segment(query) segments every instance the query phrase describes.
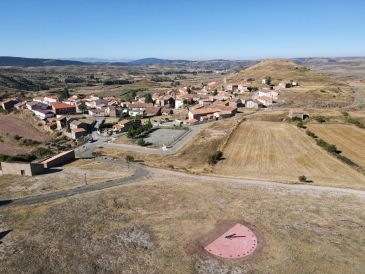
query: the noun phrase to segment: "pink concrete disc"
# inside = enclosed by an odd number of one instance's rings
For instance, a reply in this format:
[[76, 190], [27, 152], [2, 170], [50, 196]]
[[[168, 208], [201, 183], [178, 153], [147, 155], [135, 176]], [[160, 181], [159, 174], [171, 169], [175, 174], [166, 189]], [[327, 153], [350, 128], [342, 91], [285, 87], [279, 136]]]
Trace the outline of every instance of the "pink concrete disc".
[[204, 248], [205, 250], [214, 255], [225, 258], [230, 259], [235, 259], [242, 258], [249, 255], [253, 253], [257, 247], [257, 238], [255, 234], [251, 230], [245, 226], [240, 224], [236, 224], [230, 229], [211, 243]]

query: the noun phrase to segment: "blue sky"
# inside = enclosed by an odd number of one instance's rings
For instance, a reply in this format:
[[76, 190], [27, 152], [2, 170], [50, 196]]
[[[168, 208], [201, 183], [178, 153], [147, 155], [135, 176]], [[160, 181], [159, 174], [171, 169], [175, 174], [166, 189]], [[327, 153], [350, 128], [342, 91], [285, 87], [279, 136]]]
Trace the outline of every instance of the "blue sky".
[[322, 56], [365, 56], [365, 1], [355, 0], [340, 1], [314, 0], [283, 1], [255, 0], [169, 0], [84, 0], [0, 0], [0, 56], [14, 56], [56, 58], [83, 57], [116, 58], [134, 59], [148, 57], [194, 59], [213, 59], [218, 58], [235, 59], [276, 58]]

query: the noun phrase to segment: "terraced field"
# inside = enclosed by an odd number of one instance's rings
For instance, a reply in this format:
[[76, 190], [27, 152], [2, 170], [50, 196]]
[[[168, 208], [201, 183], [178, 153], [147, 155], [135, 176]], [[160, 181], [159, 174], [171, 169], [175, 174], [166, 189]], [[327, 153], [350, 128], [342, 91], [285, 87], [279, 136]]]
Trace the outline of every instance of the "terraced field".
[[338, 149], [342, 151], [342, 154], [363, 168], [365, 168], [365, 130], [356, 127], [351, 125], [339, 124], [313, 124], [308, 127], [312, 131], [319, 137], [323, 139], [327, 142], [336, 145]]
[[271, 180], [291, 183], [298, 182], [298, 177], [304, 175], [315, 184], [361, 188], [365, 188], [365, 177], [353, 169], [332, 156], [316, 145], [314, 141], [301, 130], [290, 124], [260, 121], [242, 123], [232, 135], [223, 152], [225, 159], [218, 164], [214, 170], [215, 174], [253, 179]]

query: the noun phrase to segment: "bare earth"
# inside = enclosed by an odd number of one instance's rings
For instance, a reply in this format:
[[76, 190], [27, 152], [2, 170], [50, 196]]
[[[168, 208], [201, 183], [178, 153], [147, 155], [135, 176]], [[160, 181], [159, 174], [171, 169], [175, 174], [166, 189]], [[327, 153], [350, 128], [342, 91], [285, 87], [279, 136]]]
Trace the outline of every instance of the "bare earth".
[[[320, 191], [293, 190], [283, 187], [268, 187], [258, 184], [245, 185], [238, 183], [227, 182], [223, 179], [207, 179], [196, 176], [184, 176], [164, 171], [154, 171], [149, 178], [135, 183], [99, 192], [76, 196], [37, 206], [0, 209], [2, 230], [12, 229], [0, 246], [0, 267], [6, 273], [18, 273], [25, 269], [30, 273], [214, 273], [331, 273], [361, 273], [365, 266], [365, 251], [364, 247], [365, 199], [350, 195]], [[239, 221], [251, 227], [259, 236], [259, 250], [246, 260], [222, 260], [204, 253], [203, 247], [209, 237], [215, 236], [217, 231]]]
[[351, 125], [339, 124], [309, 124], [309, 129], [315, 133], [318, 137], [323, 139], [327, 142], [336, 145], [339, 150], [341, 150], [343, 155], [344, 155], [363, 168], [365, 168], [365, 130], [356, 127]]
[[131, 175], [134, 171], [128, 170], [126, 166], [119, 161], [115, 161], [108, 159], [99, 159], [97, 160], [78, 160], [63, 167], [63, 170], [53, 173], [46, 174], [33, 177], [8, 176], [0, 176], [0, 200], [14, 199], [21, 197], [30, 196], [62, 190], [74, 188], [88, 184], [95, 184], [106, 181], [124, 177]]
[[294, 126], [286, 123], [278, 123], [254, 121], [256, 122], [244, 122], [240, 126], [233, 134], [223, 151], [224, 156], [224, 160], [217, 164], [213, 172], [222, 175], [254, 179], [271, 180], [292, 183], [298, 182], [298, 176], [304, 175], [316, 184], [346, 187], [365, 188], [365, 177], [350, 167], [344, 164], [330, 155], [321, 148], [309, 137], [305, 133]]

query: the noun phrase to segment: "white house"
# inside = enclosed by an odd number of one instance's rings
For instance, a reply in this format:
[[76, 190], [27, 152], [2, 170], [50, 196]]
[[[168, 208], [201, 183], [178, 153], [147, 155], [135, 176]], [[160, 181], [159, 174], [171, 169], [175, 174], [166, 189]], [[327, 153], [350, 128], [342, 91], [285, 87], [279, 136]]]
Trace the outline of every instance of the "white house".
[[250, 108], [257, 109], [264, 106], [263, 105], [263, 104], [257, 100], [252, 99], [248, 99], [247, 101], [246, 99], [245, 106], [246, 108]]
[[55, 115], [52, 111], [48, 110], [40, 109], [36, 109], [32, 111], [34, 112], [33, 113], [38, 117], [44, 120], [44, 119], [49, 118], [51, 118], [55, 116]]
[[278, 92], [273, 90], [267, 91], [261, 91], [261, 90], [257, 92], [257, 96], [260, 97], [264, 96], [269, 97], [273, 99], [273, 101], [277, 100], [277, 99], [279, 95], [279, 93]]

